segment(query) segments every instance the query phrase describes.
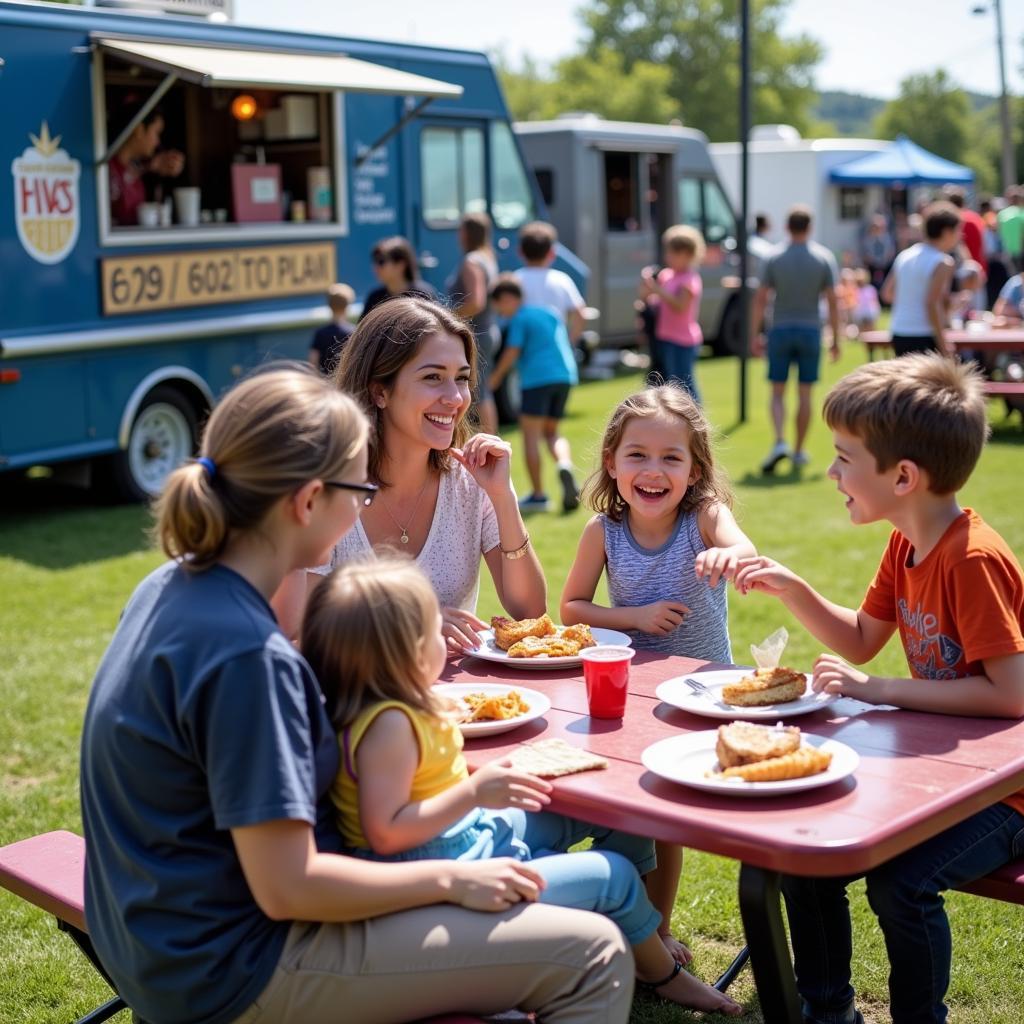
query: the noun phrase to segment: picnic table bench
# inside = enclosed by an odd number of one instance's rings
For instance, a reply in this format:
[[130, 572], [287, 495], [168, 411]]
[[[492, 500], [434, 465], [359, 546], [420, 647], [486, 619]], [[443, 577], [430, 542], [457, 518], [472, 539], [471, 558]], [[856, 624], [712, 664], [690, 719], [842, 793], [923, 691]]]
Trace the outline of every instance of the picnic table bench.
[[[84, 884], [85, 844], [83, 838], [71, 831], [60, 830], [30, 837], [0, 848], [0, 885], [55, 917], [58, 928], [68, 934], [114, 991], [114, 997], [79, 1019], [75, 1024], [100, 1024], [127, 1007], [99, 960], [90, 938], [84, 912]], [[450, 1014], [425, 1019], [418, 1024], [484, 1024], [481, 1017], [463, 1014]]]

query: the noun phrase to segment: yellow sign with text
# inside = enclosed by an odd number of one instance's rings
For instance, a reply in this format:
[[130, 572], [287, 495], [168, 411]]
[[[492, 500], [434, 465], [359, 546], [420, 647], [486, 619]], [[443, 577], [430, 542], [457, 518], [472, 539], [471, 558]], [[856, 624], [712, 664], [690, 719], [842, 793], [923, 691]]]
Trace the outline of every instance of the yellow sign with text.
[[336, 249], [332, 242], [280, 246], [207, 250], [112, 258], [101, 260], [103, 315], [128, 314], [191, 306], [241, 302], [323, 292], [336, 281]]

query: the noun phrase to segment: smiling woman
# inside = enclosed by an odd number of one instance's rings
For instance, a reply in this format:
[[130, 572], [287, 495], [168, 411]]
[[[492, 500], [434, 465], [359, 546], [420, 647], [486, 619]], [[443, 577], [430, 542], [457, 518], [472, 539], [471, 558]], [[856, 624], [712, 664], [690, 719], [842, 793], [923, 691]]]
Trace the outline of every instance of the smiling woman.
[[432, 583], [442, 607], [445, 636], [454, 649], [474, 648], [485, 624], [475, 616], [481, 556], [487, 564], [503, 607], [514, 619], [542, 615], [546, 605], [546, 586], [542, 569], [530, 545], [510, 478], [510, 447], [495, 435], [474, 434], [467, 418], [476, 374], [474, 337], [467, 325], [438, 304], [416, 298], [396, 298], [376, 308], [358, 324], [335, 375], [335, 384], [361, 402], [373, 425], [368, 474], [380, 487], [378, 500], [364, 512], [360, 526], [335, 546], [329, 563], [312, 570], [305, 580], [293, 577], [277, 595], [273, 604], [285, 631], [292, 635], [297, 631], [307, 590], [334, 567], [387, 547], [413, 556]]

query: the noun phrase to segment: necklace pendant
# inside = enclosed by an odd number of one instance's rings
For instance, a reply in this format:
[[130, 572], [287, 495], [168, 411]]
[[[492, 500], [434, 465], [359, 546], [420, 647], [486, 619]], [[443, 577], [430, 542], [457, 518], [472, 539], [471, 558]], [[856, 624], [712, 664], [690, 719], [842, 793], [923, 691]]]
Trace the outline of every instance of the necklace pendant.
[[407, 545], [409, 542], [409, 537], [406, 531], [403, 529], [400, 539], [400, 541], [403, 545]]

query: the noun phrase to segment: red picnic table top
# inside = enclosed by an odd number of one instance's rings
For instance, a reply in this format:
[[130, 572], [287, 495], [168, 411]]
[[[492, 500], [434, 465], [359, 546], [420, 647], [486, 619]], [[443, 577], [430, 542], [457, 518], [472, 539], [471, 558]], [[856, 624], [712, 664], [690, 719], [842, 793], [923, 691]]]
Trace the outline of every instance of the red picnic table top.
[[640, 756], [647, 746], [666, 737], [717, 728], [719, 722], [664, 705], [655, 696], [656, 687], [666, 679], [716, 666], [694, 660], [639, 652], [633, 662], [626, 714], [622, 721], [590, 719], [580, 668], [550, 672], [508, 669], [503, 665], [466, 657], [449, 665], [442, 681], [516, 684], [544, 692], [553, 704], [549, 714], [509, 732], [466, 742], [466, 756], [472, 768], [504, 755], [522, 741], [556, 736], [607, 758], [611, 767], [556, 779], [551, 809], [594, 823], [726, 856], [763, 869], [813, 876], [843, 875], [864, 872], [1024, 786], [1024, 721], [953, 717], [904, 711], [873, 711], [847, 718], [834, 715], [827, 707], [789, 722], [808, 732], [840, 740], [857, 751], [861, 762], [854, 776], [816, 790], [766, 798], [742, 798], [699, 791], [657, 778], [643, 767]]
[[608, 758], [610, 767], [555, 779], [551, 809], [599, 825], [616, 828], [740, 860], [739, 905], [764, 1024], [800, 1024], [802, 1016], [780, 908], [780, 875], [841, 876], [863, 873], [1024, 786], [1024, 721], [951, 717], [898, 710], [874, 710], [844, 718], [828, 707], [796, 719], [804, 732], [837, 739], [858, 751], [861, 761], [854, 775], [822, 788], [783, 796], [744, 798], [693, 790], [657, 777], [644, 768], [640, 758], [645, 747], [667, 737], [714, 729], [718, 721], [693, 715], [658, 701], [654, 691], [663, 680], [720, 666], [688, 659], [639, 652], [633, 661], [625, 717], [620, 721], [589, 718], [581, 670], [551, 671], [519, 670], [469, 657], [449, 664], [443, 681], [465, 683], [506, 683], [544, 691], [553, 706], [544, 716], [511, 731], [466, 742], [466, 757], [472, 769], [504, 755], [522, 741], [554, 736]]
[[[986, 326], [983, 330], [957, 330], [949, 329], [944, 332], [945, 339], [958, 346], [968, 349], [991, 351], [1024, 351], [1024, 327], [1010, 328], [995, 328]], [[886, 331], [878, 330], [863, 332], [857, 337], [867, 345], [888, 345], [891, 341], [891, 334]]]

